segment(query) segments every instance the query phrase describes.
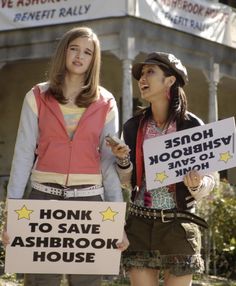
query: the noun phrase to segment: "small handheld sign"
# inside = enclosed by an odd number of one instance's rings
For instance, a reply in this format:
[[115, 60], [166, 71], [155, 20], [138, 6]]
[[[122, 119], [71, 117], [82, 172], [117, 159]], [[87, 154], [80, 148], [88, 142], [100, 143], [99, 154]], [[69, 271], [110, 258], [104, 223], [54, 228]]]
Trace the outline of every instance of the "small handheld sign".
[[145, 169], [147, 188], [149, 190], [168, 185], [182, 181], [185, 174], [191, 170], [197, 170], [201, 174], [205, 174], [216, 171], [232, 168], [236, 166], [235, 143], [235, 126], [234, 117], [226, 119], [200, 126], [176, 132], [150, 139], [144, 140], [144, 155]]

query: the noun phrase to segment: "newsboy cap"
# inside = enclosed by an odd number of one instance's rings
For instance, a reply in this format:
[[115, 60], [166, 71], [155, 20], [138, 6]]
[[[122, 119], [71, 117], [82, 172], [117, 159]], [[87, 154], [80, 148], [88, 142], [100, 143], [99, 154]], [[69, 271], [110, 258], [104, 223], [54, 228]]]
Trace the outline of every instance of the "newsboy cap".
[[171, 70], [173, 71], [173, 75], [176, 75], [180, 82], [181, 86], [184, 86], [188, 81], [188, 77], [186, 68], [183, 65], [180, 60], [176, 58], [173, 54], [161, 52], [154, 52], [147, 55], [146, 59], [142, 62], [137, 63], [133, 65], [132, 70], [133, 77], [137, 80], [139, 80], [141, 76], [142, 69], [144, 65], [150, 65], [148, 64], [155, 65], [161, 65], [165, 66]]

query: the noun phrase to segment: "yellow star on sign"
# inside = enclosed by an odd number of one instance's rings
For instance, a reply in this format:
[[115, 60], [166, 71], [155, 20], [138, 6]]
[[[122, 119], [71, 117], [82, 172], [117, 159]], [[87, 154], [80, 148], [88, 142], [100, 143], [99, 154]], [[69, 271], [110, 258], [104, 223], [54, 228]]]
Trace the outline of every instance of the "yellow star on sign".
[[33, 213], [33, 210], [26, 209], [28, 208], [24, 205], [21, 209], [17, 210], [14, 211], [18, 214], [18, 220], [19, 220], [24, 218], [30, 220], [30, 214]]
[[168, 177], [165, 172], [165, 171], [160, 173], [156, 173], [156, 176], [154, 181], [158, 181], [162, 183], [163, 183], [163, 182], [167, 177], [168, 179]]
[[110, 220], [110, 221], [114, 221], [114, 216], [118, 214], [119, 213], [114, 211], [109, 207], [104, 211], [100, 212], [100, 213], [103, 217], [103, 221]]
[[232, 158], [231, 153], [230, 155], [229, 151], [228, 151], [224, 153], [220, 153], [220, 161], [224, 161], [225, 163], [229, 162], [227, 161]]

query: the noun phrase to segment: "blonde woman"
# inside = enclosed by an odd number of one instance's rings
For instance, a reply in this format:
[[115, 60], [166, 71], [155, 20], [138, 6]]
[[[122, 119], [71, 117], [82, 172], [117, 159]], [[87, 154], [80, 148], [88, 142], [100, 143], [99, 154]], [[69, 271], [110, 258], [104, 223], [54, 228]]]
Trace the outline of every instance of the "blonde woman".
[[[101, 55], [99, 41], [95, 33], [89, 27], [80, 27], [72, 29], [65, 33], [59, 42], [52, 60], [49, 78], [47, 82], [37, 84], [27, 93], [23, 104], [8, 188], [8, 199], [22, 199], [29, 176], [32, 188], [28, 199], [95, 201], [123, 201], [119, 179], [114, 168], [114, 156], [106, 145], [105, 140], [106, 134], [118, 134], [118, 114], [116, 102], [112, 94], [99, 85]], [[44, 286], [48, 285], [59, 286], [61, 281], [61, 274], [25, 274], [24, 286]], [[101, 285], [101, 277], [97, 275], [68, 275], [68, 282], [70, 286], [81, 285], [96, 286]], [[127, 248], [128, 242], [124, 234], [124, 240], [117, 245], [121, 251]], [[10, 242], [6, 230], [3, 234], [4, 245]]]

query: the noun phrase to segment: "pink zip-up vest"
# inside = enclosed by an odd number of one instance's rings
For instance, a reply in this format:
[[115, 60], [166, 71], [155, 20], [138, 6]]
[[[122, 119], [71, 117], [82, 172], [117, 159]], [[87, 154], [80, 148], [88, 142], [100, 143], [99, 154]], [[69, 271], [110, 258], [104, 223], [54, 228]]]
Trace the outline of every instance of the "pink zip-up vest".
[[68, 136], [62, 112], [57, 101], [51, 96], [45, 96], [45, 94], [40, 92], [39, 86], [35, 86], [34, 89], [38, 110], [39, 134], [37, 153], [37, 160], [35, 166], [36, 170], [44, 172], [51, 172], [63, 174], [101, 174], [99, 147], [99, 139], [104, 126], [107, 114], [111, 107], [112, 101], [115, 99], [109, 94], [105, 97], [100, 93], [99, 99], [91, 104], [85, 111], [78, 123], [78, 125], [72, 140]]

